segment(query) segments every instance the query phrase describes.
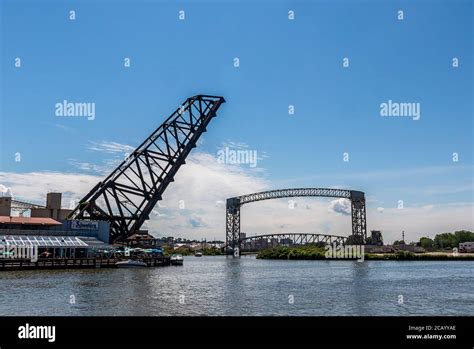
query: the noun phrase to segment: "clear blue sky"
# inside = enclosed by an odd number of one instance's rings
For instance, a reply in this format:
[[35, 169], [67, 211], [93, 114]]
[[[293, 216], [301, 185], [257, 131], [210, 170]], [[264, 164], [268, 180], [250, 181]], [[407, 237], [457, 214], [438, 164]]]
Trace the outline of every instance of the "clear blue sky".
[[[87, 142], [105, 140], [137, 145], [154, 129], [188, 96], [201, 93], [223, 95], [227, 101], [211, 125], [200, 150], [212, 153], [225, 141], [242, 142], [269, 157], [258, 163], [275, 187], [326, 186], [348, 186], [376, 194], [388, 205], [393, 205], [402, 191], [406, 200], [415, 203], [432, 203], [472, 201], [473, 129], [473, 6], [471, 1], [174, 1], [35, 1], [1, 0], [1, 129], [0, 172], [52, 171], [77, 172], [67, 159], [100, 162], [102, 154], [87, 150]], [[404, 102], [420, 102], [422, 119], [415, 121], [405, 118], [384, 118], [379, 115], [379, 104], [390, 100]], [[63, 100], [96, 103], [96, 119], [55, 117], [54, 104]], [[454, 187], [460, 185], [471, 189], [435, 196], [417, 191], [420, 187]], [[286, 16], [289, 9], [296, 11], [296, 19], [290, 22]], [[456, 70], [450, 65], [453, 57], [459, 57], [460, 66]], [[123, 68], [123, 57], [131, 57], [131, 68]], [[186, 21], [178, 21], [179, 9], [186, 10]], [[289, 103], [296, 107], [295, 116], [289, 116], [287, 110]], [[342, 57], [350, 58], [350, 68], [342, 68]], [[67, 14], [72, 9], [76, 11], [76, 21], [70, 21]], [[350, 153], [350, 163], [342, 162], [342, 152]], [[22, 153], [22, 163], [14, 162], [14, 152]], [[452, 152], [459, 152], [460, 162], [451, 162]], [[16, 56], [22, 59], [21, 69], [13, 67]], [[398, 9], [404, 10], [405, 20], [397, 21]], [[233, 57], [239, 57], [241, 66], [233, 68]]]

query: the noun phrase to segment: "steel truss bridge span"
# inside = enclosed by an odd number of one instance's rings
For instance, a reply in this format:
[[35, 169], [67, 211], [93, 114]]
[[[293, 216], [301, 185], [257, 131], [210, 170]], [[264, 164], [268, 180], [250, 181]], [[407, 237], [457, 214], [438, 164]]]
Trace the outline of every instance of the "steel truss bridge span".
[[80, 202], [70, 215], [68, 219], [105, 220], [110, 222], [110, 243], [122, 241], [138, 231], [145, 222], [170, 183], [174, 181], [175, 175], [192, 149], [196, 147], [199, 137], [205, 132], [210, 122], [216, 115], [217, 110], [225, 100], [219, 96], [198, 95], [188, 98], [106, 178], [95, 186]]
[[[273, 247], [275, 240], [273, 239], [277, 239], [277, 245], [287, 245], [292, 246], [297, 245], [320, 244], [338, 244], [336, 245], [344, 244], [348, 237], [344, 236], [333, 235], [313, 233], [275, 233], [273, 234], [267, 234], [250, 236], [240, 239], [240, 242], [242, 247], [242, 251], [265, 248], [268, 247]], [[254, 244], [254, 249], [252, 246], [248, 246], [250, 244]]]
[[254, 193], [231, 198], [228, 198], [226, 204], [226, 247], [235, 251], [236, 248], [241, 249], [240, 228], [240, 209], [242, 205], [258, 201], [283, 198], [296, 197], [321, 197], [344, 198], [351, 201], [352, 233], [352, 243], [357, 244], [363, 244], [366, 240], [366, 219], [365, 196], [364, 192], [352, 190], [324, 188], [296, 188], [294, 189], [283, 189]]

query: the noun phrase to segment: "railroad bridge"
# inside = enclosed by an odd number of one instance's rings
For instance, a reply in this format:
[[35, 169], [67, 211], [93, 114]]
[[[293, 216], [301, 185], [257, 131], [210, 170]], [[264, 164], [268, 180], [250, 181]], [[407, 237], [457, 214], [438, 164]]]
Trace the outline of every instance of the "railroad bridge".
[[294, 197], [323, 197], [342, 198], [349, 199], [351, 203], [352, 231], [352, 243], [357, 244], [364, 244], [367, 238], [366, 229], [366, 219], [365, 196], [364, 192], [352, 190], [323, 188], [298, 188], [294, 189], [281, 189], [261, 192], [244, 195], [227, 199], [226, 208], [226, 249], [232, 249], [233, 253], [237, 250], [241, 251], [240, 222], [241, 218], [240, 209], [242, 205], [264, 200]]
[[199, 137], [205, 132], [210, 122], [216, 115], [217, 111], [225, 101], [222, 96], [196, 95], [187, 99], [106, 178], [95, 186], [79, 203], [69, 216], [68, 219], [91, 220], [105, 220], [110, 222], [110, 243], [123, 242], [127, 238], [139, 231], [162, 196], [169, 184], [173, 182], [176, 174], [192, 149], [196, 147]]
[[270, 247], [273, 247], [281, 245], [292, 246], [296, 245], [319, 244], [329, 245], [336, 244], [344, 244], [348, 238], [347, 236], [330, 235], [326, 234], [310, 233], [275, 233], [273, 234], [265, 234], [250, 236], [245, 236], [240, 239], [241, 247], [241, 252], [252, 251], [256, 251]]

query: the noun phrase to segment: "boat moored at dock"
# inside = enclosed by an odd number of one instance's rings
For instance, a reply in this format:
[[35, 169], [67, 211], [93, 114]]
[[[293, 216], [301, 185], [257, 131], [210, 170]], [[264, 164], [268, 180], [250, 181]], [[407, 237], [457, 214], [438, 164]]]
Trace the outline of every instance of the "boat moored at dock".
[[119, 268], [129, 268], [144, 267], [148, 267], [148, 265], [144, 262], [136, 260], [134, 260], [128, 259], [130, 260], [116, 262], [115, 265]]
[[170, 261], [171, 265], [183, 265], [184, 260], [182, 255], [180, 254], [173, 254], [172, 256], [171, 254]]

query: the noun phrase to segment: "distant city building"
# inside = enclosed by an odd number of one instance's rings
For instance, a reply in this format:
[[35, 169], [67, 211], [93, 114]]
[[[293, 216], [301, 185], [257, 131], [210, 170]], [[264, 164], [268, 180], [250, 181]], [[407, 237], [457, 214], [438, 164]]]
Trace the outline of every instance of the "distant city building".
[[61, 208], [62, 200], [62, 193], [47, 193], [46, 203], [46, 207], [42, 208], [31, 208], [31, 217], [47, 217], [52, 218], [58, 220], [65, 220], [68, 216], [73, 210]]
[[381, 231], [373, 230], [371, 232], [371, 245], [379, 246], [383, 246], [383, 240]]
[[[110, 225], [108, 221], [66, 220], [71, 210], [61, 208], [62, 193], [47, 193], [46, 207], [15, 201], [9, 197], [0, 197], [0, 246], [37, 246], [40, 255], [55, 258], [71, 258], [92, 257], [98, 250], [112, 248], [109, 244], [109, 231]], [[19, 216], [12, 216], [11, 210], [14, 205], [16, 210], [19, 206], [22, 214], [29, 209], [31, 217]]]
[[0, 216], [10, 216], [11, 214], [11, 202], [12, 198], [10, 197], [0, 197]]
[[126, 239], [126, 245], [129, 247], [151, 248], [158, 247], [156, 246], [161, 246], [160, 240], [157, 239], [149, 234], [148, 235], [148, 231], [144, 230], [141, 230], [137, 233], [132, 235]]
[[109, 230], [110, 224], [106, 221], [80, 220], [67, 220], [66, 218], [72, 210], [61, 208], [62, 193], [47, 193], [45, 208], [38, 205], [23, 203], [21, 204], [31, 205], [30, 217], [16, 216], [11, 216], [12, 198], [4, 197], [0, 197], [0, 233], [15, 235], [33, 234], [37, 235], [60, 234], [68, 236], [79, 236], [95, 237], [108, 244], [109, 236]]
[[[73, 210], [62, 208], [62, 193], [47, 193], [45, 206], [18, 201], [10, 197], [0, 197], [0, 246], [12, 244], [29, 244], [37, 245], [42, 253], [57, 257], [66, 257], [93, 256], [97, 250], [109, 250], [114, 247], [109, 244], [110, 232], [110, 223], [106, 221], [100, 221], [84, 219], [72, 220], [66, 219]], [[202, 250], [210, 248], [224, 248], [225, 242], [217, 240], [211, 241], [202, 240], [202, 241], [170, 236], [156, 238], [146, 230], [140, 230], [125, 239], [123, 244], [129, 247], [153, 248], [168, 244], [173, 248], [184, 247], [193, 250]], [[12, 216], [12, 210], [21, 215]], [[242, 233], [240, 238], [245, 239], [247, 234]], [[22, 215], [29, 211], [29, 216]], [[261, 244], [268, 245], [267, 240]]]

